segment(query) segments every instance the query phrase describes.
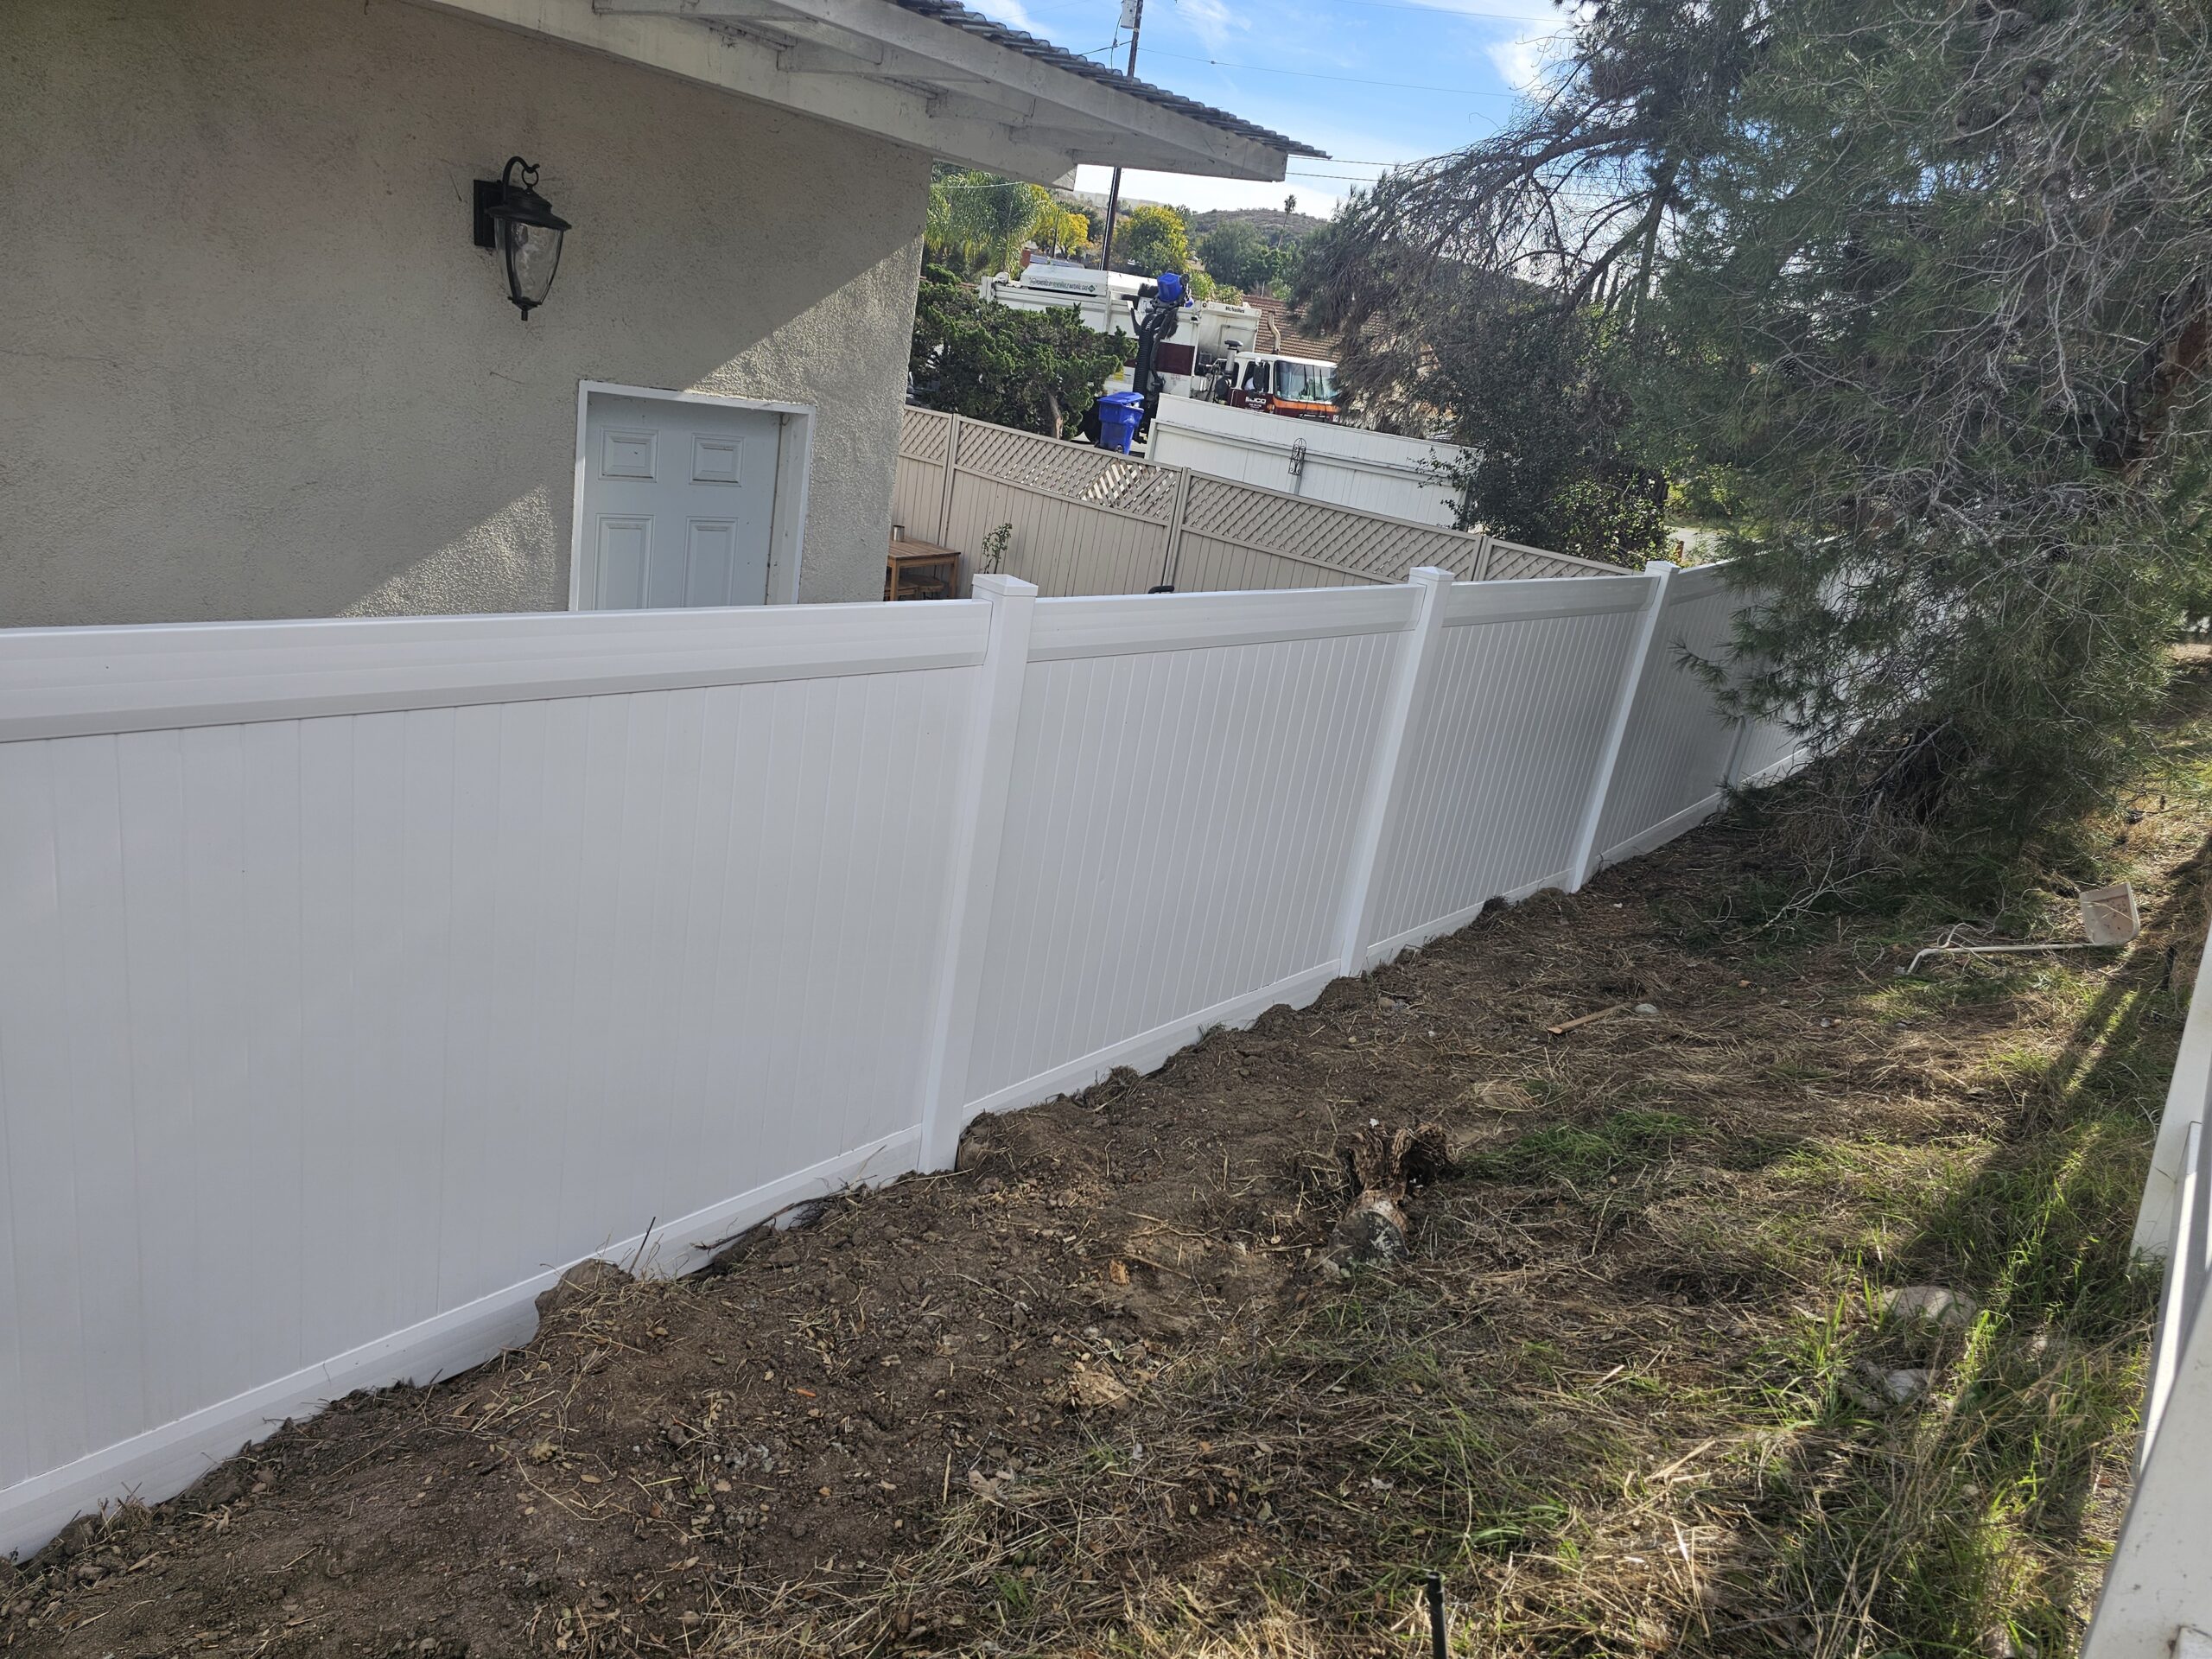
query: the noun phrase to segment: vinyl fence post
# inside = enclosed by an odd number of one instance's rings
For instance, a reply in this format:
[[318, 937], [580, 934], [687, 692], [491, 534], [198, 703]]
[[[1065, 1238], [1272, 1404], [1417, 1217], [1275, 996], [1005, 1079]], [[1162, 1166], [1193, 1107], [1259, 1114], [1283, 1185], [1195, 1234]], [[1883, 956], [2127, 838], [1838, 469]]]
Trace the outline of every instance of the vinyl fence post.
[[1438, 567], [1418, 567], [1408, 577], [1417, 593], [1418, 607], [1401, 652], [1353, 846], [1351, 870], [1339, 924], [1338, 972], [1347, 976], [1363, 972], [1376, 926], [1376, 875], [1389, 827], [1401, 806], [1411, 777], [1406, 754], [1408, 734], [1419, 712], [1426, 706], [1439, 658], [1446, 606], [1455, 575]]
[[1477, 551], [1471, 566], [1471, 580], [1480, 581], [1488, 580], [1492, 549], [1492, 539], [1489, 532], [1485, 531], [1478, 533]]
[[920, 1119], [919, 1168], [929, 1170], [952, 1166], [964, 1122], [963, 1116], [1007, 804], [1037, 586], [1005, 575], [982, 575], [974, 579], [974, 596], [991, 604], [988, 636], [971, 709], [948, 851], [950, 887], [935, 983], [930, 1042], [925, 1062]]
[[1747, 715], [1739, 718], [1737, 730], [1724, 778], [1724, 788], [1731, 792], [1741, 785], [1745, 760], [1753, 725], [1751, 716]]
[[1161, 584], [1173, 587], [1177, 582], [1176, 571], [1187, 511], [1192, 474], [1189, 467], [1177, 467], [1163, 555]]
[[1610, 728], [1599, 760], [1569, 868], [1572, 877], [1571, 891], [1579, 891], [1594, 872], [1599, 851], [1596, 842], [1610, 795], [1625, 734], [1647, 671], [1658, 624], [1666, 605], [1670, 579], [1676, 567], [1667, 561], [1648, 561], [1643, 569], [1653, 583], [1624, 669]]
[[949, 547], [956, 475], [963, 422], [963, 418], [956, 413], [948, 416], [949, 422], [941, 488], [938, 525], [934, 541], [939, 547]]

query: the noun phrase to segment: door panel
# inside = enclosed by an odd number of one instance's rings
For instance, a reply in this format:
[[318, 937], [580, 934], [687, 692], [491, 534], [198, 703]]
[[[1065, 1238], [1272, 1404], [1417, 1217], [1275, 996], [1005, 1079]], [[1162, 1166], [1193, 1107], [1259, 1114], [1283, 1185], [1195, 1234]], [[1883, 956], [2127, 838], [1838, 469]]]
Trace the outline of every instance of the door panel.
[[694, 519], [690, 523], [690, 554], [684, 604], [692, 607], [727, 605], [734, 602], [730, 596], [739, 570], [736, 552], [737, 528], [733, 521]]
[[766, 594], [782, 420], [774, 411], [594, 393], [587, 408], [582, 522], [591, 526], [594, 568], [581, 585], [582, 602], [591, 608], [676, 607], [764, 604]]
[[650, 518], [601, 516], [597, 521], [599, 556], [599, 591], [593, 602], [593, 608], [636, 608], [643, 607], [652, 525]]

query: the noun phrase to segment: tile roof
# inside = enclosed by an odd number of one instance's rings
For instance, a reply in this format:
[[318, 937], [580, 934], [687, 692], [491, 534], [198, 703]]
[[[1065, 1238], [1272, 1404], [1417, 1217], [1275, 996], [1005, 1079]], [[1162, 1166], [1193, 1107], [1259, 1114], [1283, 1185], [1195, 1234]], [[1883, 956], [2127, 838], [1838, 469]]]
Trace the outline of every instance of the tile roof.
[[1274, 351], [1288, 356], [1333, 360], [1338, 353], [1337, 342], [1331, 337], [1302, 332], [1303, 315], [1294, 316], [1285, 302], [1265, 295], [1247, 295], [1245, 302], [1261, 312], [1264, 321], [1272, 327], [1263, 327], [1255, 350]]
[[1104, 85], [1171, 111], [1293, 156], [1323, 158], [1326, 152], [1076, 54], [1032, 35], [982, 16], [955, 0], [892, 0], [901, 9], [958, 29], [1058, 69]]

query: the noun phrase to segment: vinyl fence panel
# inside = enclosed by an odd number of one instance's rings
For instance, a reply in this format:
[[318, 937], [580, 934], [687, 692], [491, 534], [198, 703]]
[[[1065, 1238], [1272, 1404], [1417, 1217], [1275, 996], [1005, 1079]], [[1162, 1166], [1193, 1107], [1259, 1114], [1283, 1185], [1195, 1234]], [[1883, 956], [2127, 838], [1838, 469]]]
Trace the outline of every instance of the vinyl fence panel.
[[1587, 582], [1529, 582], [1461, 584], [1447, 601], [1438, 675], [1427, 707], [1416, 711], [1409, 737], [1414, 784], [1382, 851], [1373, 961], [1464, 925], [1492, 898], [1518, 898], [1545, 886], [1573, 887], [1573, 852], [1650, 577], [1624, 575]]
[[1407, 588], [1369, 592], [1192, 596], [1171, 608], [1154, 600], [1074, 601], [1041, 613], [1027, 683], [984, 989], [988, 1026], [980, 1033], [966, 1093], [974, 1110], [1020, 1103], [1084, 1085], [1120, 1064], [1148, 1065], [1191, 1040], [1203, 1026], [1249, 1018], [1274, 1002], [1306, 1001], [1331, 979], [1336, 903], [1398, 636], [1411, 614]]
[[1599, 827], [1594, 849], [1601, 863], [1616, 861], [1662, 843], [1710, 815], [1719, 804], [1739, 737], [1740, 723], [1724, 716], [1707, 686], [1690, 668], [1690, 659], [1719, 660], [1727, 648], [1736, 601], [1718, 566], [1683, 570], [1673, 576], [1646, 660]]
[[2133, 1491], [2091, 1624], [2082, 1645], [2082, 1659], [2198, 1659], [2212, 1649], [2212, 985], [2200, 946], [2195, 982], [2134, 1233], [2135, 1249], [2164, 1260]]
[[[591, 1255], [678, 1272], [721, 1240], [807, 1195], [950, 1161], [963, 1122], [1160, 1059], [1206, 1028], [1312, 998], [1334, 976], [1459, 925], [1489, 899], [1579, 884], [1592, 847], [1649, 846], [1710, 808], [1737, 734], [1660, 643], [1716, 644], [1728, 601], [1700, 573], [1459, 584], [1431, 566], [1406, 585], [1052, 600], [1005, 575], [950, 603], [0, 632], [0, 1548], [35, 1548], [77, 1513], [124, 1494], [166, 1497], [247, 1440], [353, 1389], [448, 1374], [529, 1336], [535, 1294]], [[1075, 484], [1104, 510], [1159, 535], [1185, 486], [1090, 454]]]
[[1748, 787], [1774, 781], [1796, 771], [1804, 761], [1804, 740], [1787, 721], [1780, 720], [1758, 722], [1746, 732], [1736, 761], [1736, 782]]
[[946, 461], [955, 420], [949, 415], [909, 407], [902, 410], [900, 444], [896, 461], [892, 517], [893, 524], [913, 540], [943, 546]]
[[[984, 607], [698, 612], [715, 626], [645, 628], [671, 645], [724, 635], [727, 683], [601, 690], [563, 639], [601, 632], [589, 617], [86, 632], [79, 702], [114, 702], [113, 654], [186, 634], [200, 666], [220, 666], [226, 635], [257, 639], [264, 655], [527, 632], [574, 695], [454, 705], [482, 686], [423, 685], [412, 709], [292, 715], [342, 690], [343, 667], [225, 679], [226, 722], [0, 741], [0, 1104], [18, 1349], [0, 1415], [0, 1537], [18, 1544], [113, 1490], [123, 1471], [164, 1492], [265, 1426], [353, 1387], [471, 1363], [531, 1329], [530, 1298], [560, 1267], [593, 1252], [652, 1245], [670, 1265], [804, 1193], [912, 1166], [915, 1084], [944, 897], [939, 840]], [[118, 724], [202, 715], [183, 672], [145, 685]], [[825, 621], [844, 639], [834, 663], [815, 652]]]

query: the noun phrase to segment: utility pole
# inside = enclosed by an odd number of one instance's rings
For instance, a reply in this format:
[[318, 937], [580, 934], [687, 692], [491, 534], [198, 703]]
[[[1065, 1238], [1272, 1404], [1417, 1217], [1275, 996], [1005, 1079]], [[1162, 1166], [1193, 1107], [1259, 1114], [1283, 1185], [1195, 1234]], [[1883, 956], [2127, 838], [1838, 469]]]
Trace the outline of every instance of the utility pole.
[[[1122, 169], [1117, 163], [1112, 170], [1102, 246], [1102, 268], [1109, 272]], [[1130, 35], [1126, 73], [1134, 78], [1144, 0], [1122, 0], [1121, 26], [1129, 29]]]

